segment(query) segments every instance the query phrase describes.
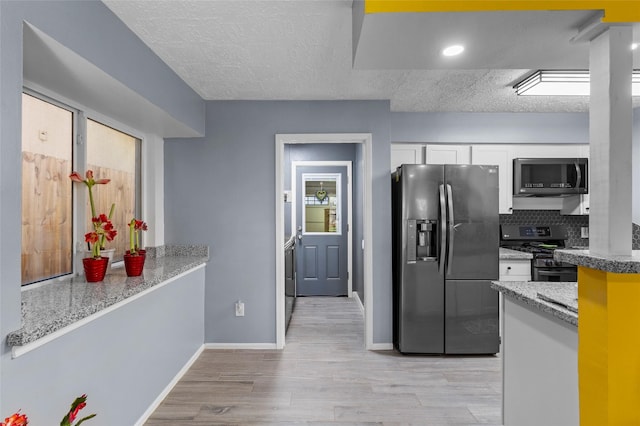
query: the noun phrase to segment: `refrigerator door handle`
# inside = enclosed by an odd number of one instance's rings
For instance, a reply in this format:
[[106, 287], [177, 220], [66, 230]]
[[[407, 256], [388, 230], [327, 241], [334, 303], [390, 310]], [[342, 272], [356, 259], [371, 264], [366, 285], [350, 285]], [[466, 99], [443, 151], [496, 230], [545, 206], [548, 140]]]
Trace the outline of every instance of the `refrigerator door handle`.
[[447, 192], [448, 214], [447, 220], [448, 224], [449, 234], [447, 252], [447, 274], [451, 274], [452, 268], [452, 260], [454, 244], [454, 233], [455, 229], [454, 214], [454, 209], [452, 191], [451, 185], [447, 184], [446, 186]]
[[442, 272], [444, 269], [444, 263], [446, 251], [446, 236], [447, 230], [446, 213], [446, 204], [445, 189], [443, 184], [439, 185], [440, 209], [440, 215], [441, 213], [440, 222], [441, 227], [440, 232], [441, 236], [440, 241], [440, 255], [438, 261], [438, 270]]

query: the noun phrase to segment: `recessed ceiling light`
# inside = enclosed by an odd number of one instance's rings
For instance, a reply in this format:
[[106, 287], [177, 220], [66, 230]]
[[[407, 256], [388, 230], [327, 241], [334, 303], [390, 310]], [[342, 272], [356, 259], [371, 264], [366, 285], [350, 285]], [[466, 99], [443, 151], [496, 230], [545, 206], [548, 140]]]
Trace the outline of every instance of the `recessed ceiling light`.
[[453, 46], [449, 46], [442, 50], [442, 55], [445, 56], [456, 56], [460, 54], [464, 51], [464, 46], [460, 45], [451, 45]]
[[638, 48], [639, 44], [640, 43], [632, 43], [631, 48], [632, 50], [636, 50]]

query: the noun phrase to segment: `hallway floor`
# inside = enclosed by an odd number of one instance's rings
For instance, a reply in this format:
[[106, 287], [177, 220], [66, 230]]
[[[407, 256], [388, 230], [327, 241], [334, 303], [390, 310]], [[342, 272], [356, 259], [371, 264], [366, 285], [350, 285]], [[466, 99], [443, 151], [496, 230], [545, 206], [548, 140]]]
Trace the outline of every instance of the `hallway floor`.
[[499, 425], [501, 417], [501, 359], [493, 356], [450, 357], [430, 356], [403, 356], [393, 351], [370, 352], [364, 349], [364, 332], [363, 315], [356, 301], [348, 298], [306, 297], [298, 298], [287, 336], [285, 350], [205, 350], [150, 418], [146, 425], [313, 425]]

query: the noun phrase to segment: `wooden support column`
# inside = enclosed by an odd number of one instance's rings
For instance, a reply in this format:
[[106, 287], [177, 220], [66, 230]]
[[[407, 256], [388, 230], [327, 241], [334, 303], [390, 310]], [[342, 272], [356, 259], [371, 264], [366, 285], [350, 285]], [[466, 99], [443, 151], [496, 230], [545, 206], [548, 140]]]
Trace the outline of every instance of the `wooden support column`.
[[640, 395], [640, 274], [622, 274], [602, 271], [580, 266], [579, 271], [579, 290], [578, 360], [579, 382], [580, 425], [588, 426], [640, 425], [640, 411], [638, 404]]
[[[578, 357], [580, 412], [580, 425], [587, 426], [640, 425], [640, 336], [640, 274], [634, 273], [627, 274], [613, 273], [581, 266], [578, 273], [579, 337]], [[632, 214], [632, 115], [631, 92], [632, 57], [631, 49], [632, 31], [630, 26], [612, 26], [590, 42], [590, 71], [591, 85], [590, 108], [590, 163], [591, 177], [590, 240], [589, 251], [592, 255], [618, 259], [631, 258]]]
[[590, 235], [589, 248], [591, 253], [597, 255], [630, 255], [632, 244], [632, 114], [631, 91], [632, 57], [631, 45], [632, 39], [632, 26], [620, 25], [611, 27], [590, 42], [590, 78], [591, 82], [590, 107], [590, 191], [590, 217], [589, 221]]

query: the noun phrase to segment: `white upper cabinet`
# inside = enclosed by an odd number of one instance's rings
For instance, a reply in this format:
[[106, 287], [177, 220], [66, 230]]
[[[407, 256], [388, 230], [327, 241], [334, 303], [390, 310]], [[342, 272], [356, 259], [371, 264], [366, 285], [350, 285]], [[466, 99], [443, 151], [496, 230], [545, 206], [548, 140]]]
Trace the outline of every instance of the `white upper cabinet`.
[[391, 150], [390, 157], [391, 163], [390, 165], [392, 173], [397, 167], [403, 164], [424, 164], [424, 145], [418, 144], [391, 144]]
[[479, 144], [475, 145], [437, 144], [391, 144], [391, 172], [402, 164], [466, 164], [493, 165], [499, 166], [499, 214], [511, 214], [514, 210], [560, 210], [561, 214], [572, 215], [584, 215], [589, 214], [589, 194], [577, 195], [562, 197], [513, 197], [513, 159], [518, 158], [589, 158], [589, 144]]
[[512, 144], [513, 154], [513, 158], [571, 158], [588, 157], [588, 145], [586, 145], [587, 149], [586, 156], [585, 153], [583, 144], [545, 144], [541, 145], [527, 144]]
[[513, 210], [513, 198], [512, 179], [513, 173], [512, 169], [513, 159], [511, 145], [473, 145], [471, 148], [471, 163], [481, 165], [497, 165], [499, 169], [499, 214], [511, 214]]
[[445, 144], [441, 145], [426, 145], [426, 164], [471, 164], [471, 146], [467, 145], [452, 145]]

